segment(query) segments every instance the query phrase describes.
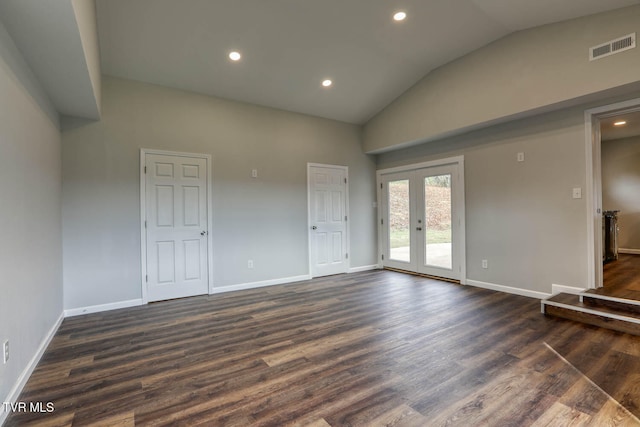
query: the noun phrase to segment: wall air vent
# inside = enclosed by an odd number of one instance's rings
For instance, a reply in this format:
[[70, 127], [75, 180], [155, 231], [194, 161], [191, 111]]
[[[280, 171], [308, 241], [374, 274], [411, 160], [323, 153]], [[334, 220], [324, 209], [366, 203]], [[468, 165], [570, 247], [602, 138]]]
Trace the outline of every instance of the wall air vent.
[[636, 33], [633, 33], [614, 40], [590, 48], [590, 61], [598, 59], [628, 50], [636, 47]]

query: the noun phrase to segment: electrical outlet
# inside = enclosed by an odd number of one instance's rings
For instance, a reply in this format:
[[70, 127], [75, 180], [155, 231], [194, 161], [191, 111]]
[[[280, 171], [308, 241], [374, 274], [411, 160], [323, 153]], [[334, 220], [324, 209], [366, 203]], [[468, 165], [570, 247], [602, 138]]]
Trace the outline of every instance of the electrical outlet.
[[572, 197], [575, 199], [581, 199], [582, 197], [582, 192], [580, 187], [575, 187], [577, 188], [573, 188], [572, 193]]
[[3, 344], [3, 363], [5, 364], [8, 362], [10, 353], [9, 352], [9, 342], [7, 339]]
[[483, 269], [487, 269], [488, 267], [488, 260], [482, 260], [482, 267]]
[[254, 267], [254, 265], [253, 260], [248, 260], [248, 264], [247, 264], [249, 269], [253, 269]]
[[256, 169], [252, 169], [252, 170], [251, 174], [252, 178], [257, 178], [258, 176], [258, 170]]
[[524, 152], [521, 152], [517, 153], [517, 161], [520, 162], [524, 162], [525, 158], [525, 156]]

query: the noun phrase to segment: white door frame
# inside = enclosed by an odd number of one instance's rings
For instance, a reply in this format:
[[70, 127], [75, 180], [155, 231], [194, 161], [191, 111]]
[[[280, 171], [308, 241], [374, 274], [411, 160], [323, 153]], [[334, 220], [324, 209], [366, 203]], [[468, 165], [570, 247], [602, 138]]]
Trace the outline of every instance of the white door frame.
[[206, 163], [207, 178], [206, 182], [207, 186], [206, 192], [207, 198], [207, 228], [209, 232], [206, 236], [207, 240], [208, 286], [208, 291], [211, 295], [214, 289], [213, 284], [213, 251], [212, 232], [213, 228], [212, 211], [212, 156], [207, 154], [179, 152], [142, 148], [140, 151], [140, 208], [141, 264], [141, 277], [142, 303], [147, 305], [148, 301], [146, 276], [147, 274], [147, 248], [145, 222], [146, 220], [146, 178], [145, 174], [146, 158], [146, 154], [151, 154], [204, 159]]
[[347, 181], [345, 187], [345, 214], [347, 217], [345, 234], [346, 232], [346, 252], [349, 256], [346, 260], [346, 271], [349, 272], [351, 263], [350, 238], [350, 226], [351, 218], [349, 210], [349, 183], [348, 166], [333, 165], [316, 163], [307, 163], [307, 229], [308, 251], [308, 265], [309, 277], [313, 279], [313, 268], [312, 249], [311, 228], [313, 223], [311, 209], [311, 195], [309, 191], [310, 186], [311, 168], [314, 167], [340, 169], [344, 171], [345, 177]]
[[[401, 172], [408, 172], [420, 169], [441, 166], [454, 165], [458, 166], [459, 177], [458, 181], [459, 187], [458, 196], [456, 200], [459, 217], [459, 229], [457, 246], [460, 269], [460, 284], [466, 285], [466, 251], [465, 190], [464, 167], [464, 155], [446, 158], [403, 166], [378, 170], [376, 173], [376, 183], [378, 216], [377, 223], [379, 227], [383, 226], [381, 221], [383, 217], [382, 204], [382, 178], [384, 175]], [[384, 250], [383, 234], [379, 228], [378, 237], [378, 268], [383, 268], [383, 263], [382, 258]]]
[[602, 240], [602, 187], [600, 119], [627, 113], [640, 111], [640, 98], [629, 100], [585, 110], [585, 146], [586, 168], [586, 188], [587, 230], [587, 285], [589, 289], [603, 287]]

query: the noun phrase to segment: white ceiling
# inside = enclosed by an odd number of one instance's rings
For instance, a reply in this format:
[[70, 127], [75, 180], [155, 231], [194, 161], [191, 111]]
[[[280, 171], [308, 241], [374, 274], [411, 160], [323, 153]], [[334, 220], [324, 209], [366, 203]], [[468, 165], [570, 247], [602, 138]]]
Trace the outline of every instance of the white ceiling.
[[[359, 124], [364, 123], [433, 69], [517, 30], [640, 3], [640, 0], [378, 0], [97, 0], [99, 35], [103, 73], [107, 74], [256, 104]], [[404, 23], [393, 22], [391, 16], [395, 10], [405, 10], [409, 15]], [[226, 56], [230, 50], [239, 50], [244, 55], [240, 63], [231, 63]], [[334, 86], [327, 90], [319, 84], [323, 78], [333, 78]]]
[[[640, 112], [634, 112], [632, 113], [625, 113], [612, 117], [601, 119], [601, 137], [602, 141], [616, 140], [617, 139], [626, 138], [640, 135]], [[622, 126], [614, 126], [614, 122], [618, 121], [626, 121], [626, 124]]]
[[[640, 0], [308, 0], [96, 0], [102, 73], [297, 112], [359, 124], [364, 123], [433, 69], [514, 31], [621, 7], [640, 4]], [[76, 10], [72, 3], [90, 2], [94, 0], [49, 0], [44, 6], [41, 0], [0, 0], [0, 18], [57, 109], [62, 114], [93, 118], [99, 117], [99, 101], [94, 93]], [[393, 23], [391, 14], [404, 9], [409, 16], [404, 23]], [[234, 48], [245, 55], [239, 63], [231, 63], [226, 56]], [[336, 83], [329, 89], [322, 89], [320, 80], [330, 77]]]

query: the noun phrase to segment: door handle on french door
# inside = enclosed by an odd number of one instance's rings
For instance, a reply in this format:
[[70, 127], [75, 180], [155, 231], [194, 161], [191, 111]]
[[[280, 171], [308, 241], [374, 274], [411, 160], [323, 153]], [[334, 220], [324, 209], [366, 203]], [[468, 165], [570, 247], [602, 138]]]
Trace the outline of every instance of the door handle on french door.
[[422, 227], [416, 227], [417, 232], [418, 231], [422, 231]]
[[207, 231], [203, 231], [199, 234], [201, 234], [201, 236], [205, 236], [207, 233]]
[[315, 225], [311, 227], [313, 229], [311, 230], [316, 230], [317, 229], [317, 225], [316, 227]]

